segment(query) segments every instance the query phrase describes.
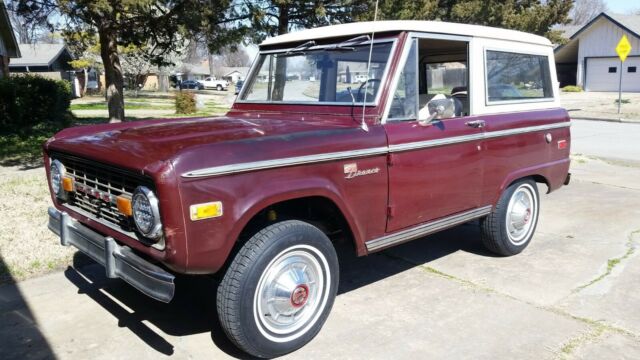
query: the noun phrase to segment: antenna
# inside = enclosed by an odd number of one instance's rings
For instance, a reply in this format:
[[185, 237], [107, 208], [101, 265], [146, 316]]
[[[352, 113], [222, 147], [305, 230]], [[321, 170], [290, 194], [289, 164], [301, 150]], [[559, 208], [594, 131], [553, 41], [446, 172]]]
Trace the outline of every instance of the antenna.
[[374, 41], [375, 37], [375, 22], [377, 21], [378, 5], [378, 0], [375, 3], [374, 18], [372, 26], [371, 40], [368, 59], [367, 68], [367, 77], [365, 86], [364, 91], [363, 104], [362, 115], [361, 128], [368, 133], [369, 129], [366, 123], [365, 117], [366, 103], [368, 91], [370, 75], [371, 62], [373, 46]]

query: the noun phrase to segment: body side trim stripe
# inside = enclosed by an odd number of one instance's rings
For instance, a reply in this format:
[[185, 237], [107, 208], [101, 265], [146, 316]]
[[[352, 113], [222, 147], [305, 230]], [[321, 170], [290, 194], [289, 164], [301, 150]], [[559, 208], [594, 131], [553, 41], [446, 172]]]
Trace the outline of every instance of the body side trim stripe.
[[388, 152], [388, 147], [372, 148], [339, 152], [320, 154], [294, 157], [235, 164], [220, 166], [197, 170], [185, 173], [181, 176], [187, 178], [224, 175], [242, 172], [306, 164], [336, 160], [361, 157], [384, 154]]
[[244, 172], [322, 162], [370, 156], [419, 149], [434, 147], [466, 142], [507, 136], [567, 127], [571, 125], [570, 121], [546, 125], [532, 126], [513, 129], [493, 131], [469, 135], [458, 136], [446, 138], [393, 145], [386, 147], [380, 147], [310, 155], [259, 161], [236, 164], [226, 165], [200, 169], [184, 173], [180, 176], [184, 178], [194, 178], [227, 175]]
[[489, 214], [492, 210], [492, 206], [488, 205], [437, 220], [421, 225], [416, 226], [405, 230], [365, 242], [367, 250], [370, 252], [408, 241], [437, 232], [481, 217]]
[[394, 145], [389, 145], [389, 152], [396, 152], [410, 150], [433, 147], [453, 144], [472, 141], [480, 140], [527, 133], [566, 127], [570, 127], [570, 122], [563, 122], [547, 125], [542, 125], [495, 131], [491, 131], [477, 134], [451, 137], [440, 139], [431, 140]]

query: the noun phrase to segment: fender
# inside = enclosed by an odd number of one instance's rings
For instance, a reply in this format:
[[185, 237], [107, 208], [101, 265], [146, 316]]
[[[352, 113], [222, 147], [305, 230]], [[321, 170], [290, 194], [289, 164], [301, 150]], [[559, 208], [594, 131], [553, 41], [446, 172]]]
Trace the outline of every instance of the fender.
[[236, 240], [242, 231], [248, 224], [251, 219], [264, 209], [272, 205], [285, 201], [311, 197], [321, 197], [329, 200], [337, 207], [345, 219], [353, 235], [356, 248], [360, 251], [364, 251], [364, 245], [363, 232], [361, 227], [354, 217], [350, 208], [343, 200], [343, 195], [331, 181], [323, 178], [314, 177], [312, 178], [302, 179], [298, 183], [300, 186], [284, 192], [277, 190], [272, 190], [270, 194], [266, 195], [257, 201], [253, 201], [242, 204], [242, 207], [246, 209], [243, 213], [243, 216], [236, 221], [236, 224], [230, 232], [230, 237]]
[[[271, 205], [285, 201], [309, 197], [322, 197], [332, 202], [341, 213], [354, 238], [355, 247], [359, 256], [367, 253], [363, 242], [368, 238], [381, 235], [384, 230], [387, 194], [379, 191], [373, 195], [369, 192], [356, 190], [372, 188], [386, 188], [387, 177], [385, 156], [378, 156], [359, 160], [364, 168], [377, 166], [381, 171], [373, 176], [363, 176], [353, 180], [345, 180], [342, 161], [306, 166], [301, 166], [262, 171], [258, 177], [254, 172], [214, 178], [183, 182], [180, 191], [187, 210], [187, 204], [195, 204], [210, 201], [222, 201], [224, 209], [224, 215], [218, 218], [190, 222], [188, 212], [183, 212], [187, 225], [188, 256], [186, 269], [190, 273], [210, 273], [218, 271], [225, 263], [240, 234], [254, 216]], [[380, 221], [371, 221], [372, 217]]]
[[521, 178], [527, 177], [538, 176], [543, 178], [548, 187], [547, 194], [559, 188], [563, 183], [569, 168], [570, 161], [568, 158], [553, 161], [525, 168], [519, 169], [509, 174], [505, 178], [492, 201], [492, 205], [496, 204], [499, 198], [506, 188], [515, 181]]

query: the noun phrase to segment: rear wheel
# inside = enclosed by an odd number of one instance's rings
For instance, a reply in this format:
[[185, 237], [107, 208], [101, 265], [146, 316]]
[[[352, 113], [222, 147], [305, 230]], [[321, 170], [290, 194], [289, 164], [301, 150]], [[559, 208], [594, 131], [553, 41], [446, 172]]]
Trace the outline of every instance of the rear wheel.
[[217, 91], [222, 91], [223, 89], [223, 87], [222, 86], [218, 84], [216, 87]]
[[537, 225], [539, 210], [539, 194], [535, 182], [530, 179], [524, 179], [515, 182], [504, 191], [495, 207], [490, 215], [481, 220], [482, 240], [487, 249], [502, 256], [511, 256], [519, 253], [527, 247], [535, 231]]
[[300, 221], [292, 220], [270, 225], [255, 235], [242, 247], [233, 260], [218, 289], [217, 307], [222, 326], [229, 337], [238, 347], [252, 355], [260, 357], [275, 357], [294, 351], [309, 342], [319, 331], [328, 316], [334, 301], [338, 283], [338, 264], [336, 252], [328, 237], [314, 226]]

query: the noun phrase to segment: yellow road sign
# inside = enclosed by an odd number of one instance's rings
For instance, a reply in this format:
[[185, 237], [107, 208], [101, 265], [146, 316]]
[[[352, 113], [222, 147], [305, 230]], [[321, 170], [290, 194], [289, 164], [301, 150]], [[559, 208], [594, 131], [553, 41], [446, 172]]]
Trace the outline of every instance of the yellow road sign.
[[631, 51], [632, 48], [630, 43], [626, 35], [623, 35], [616, 47], [616, 51], [621, 61], [624, 62]]

